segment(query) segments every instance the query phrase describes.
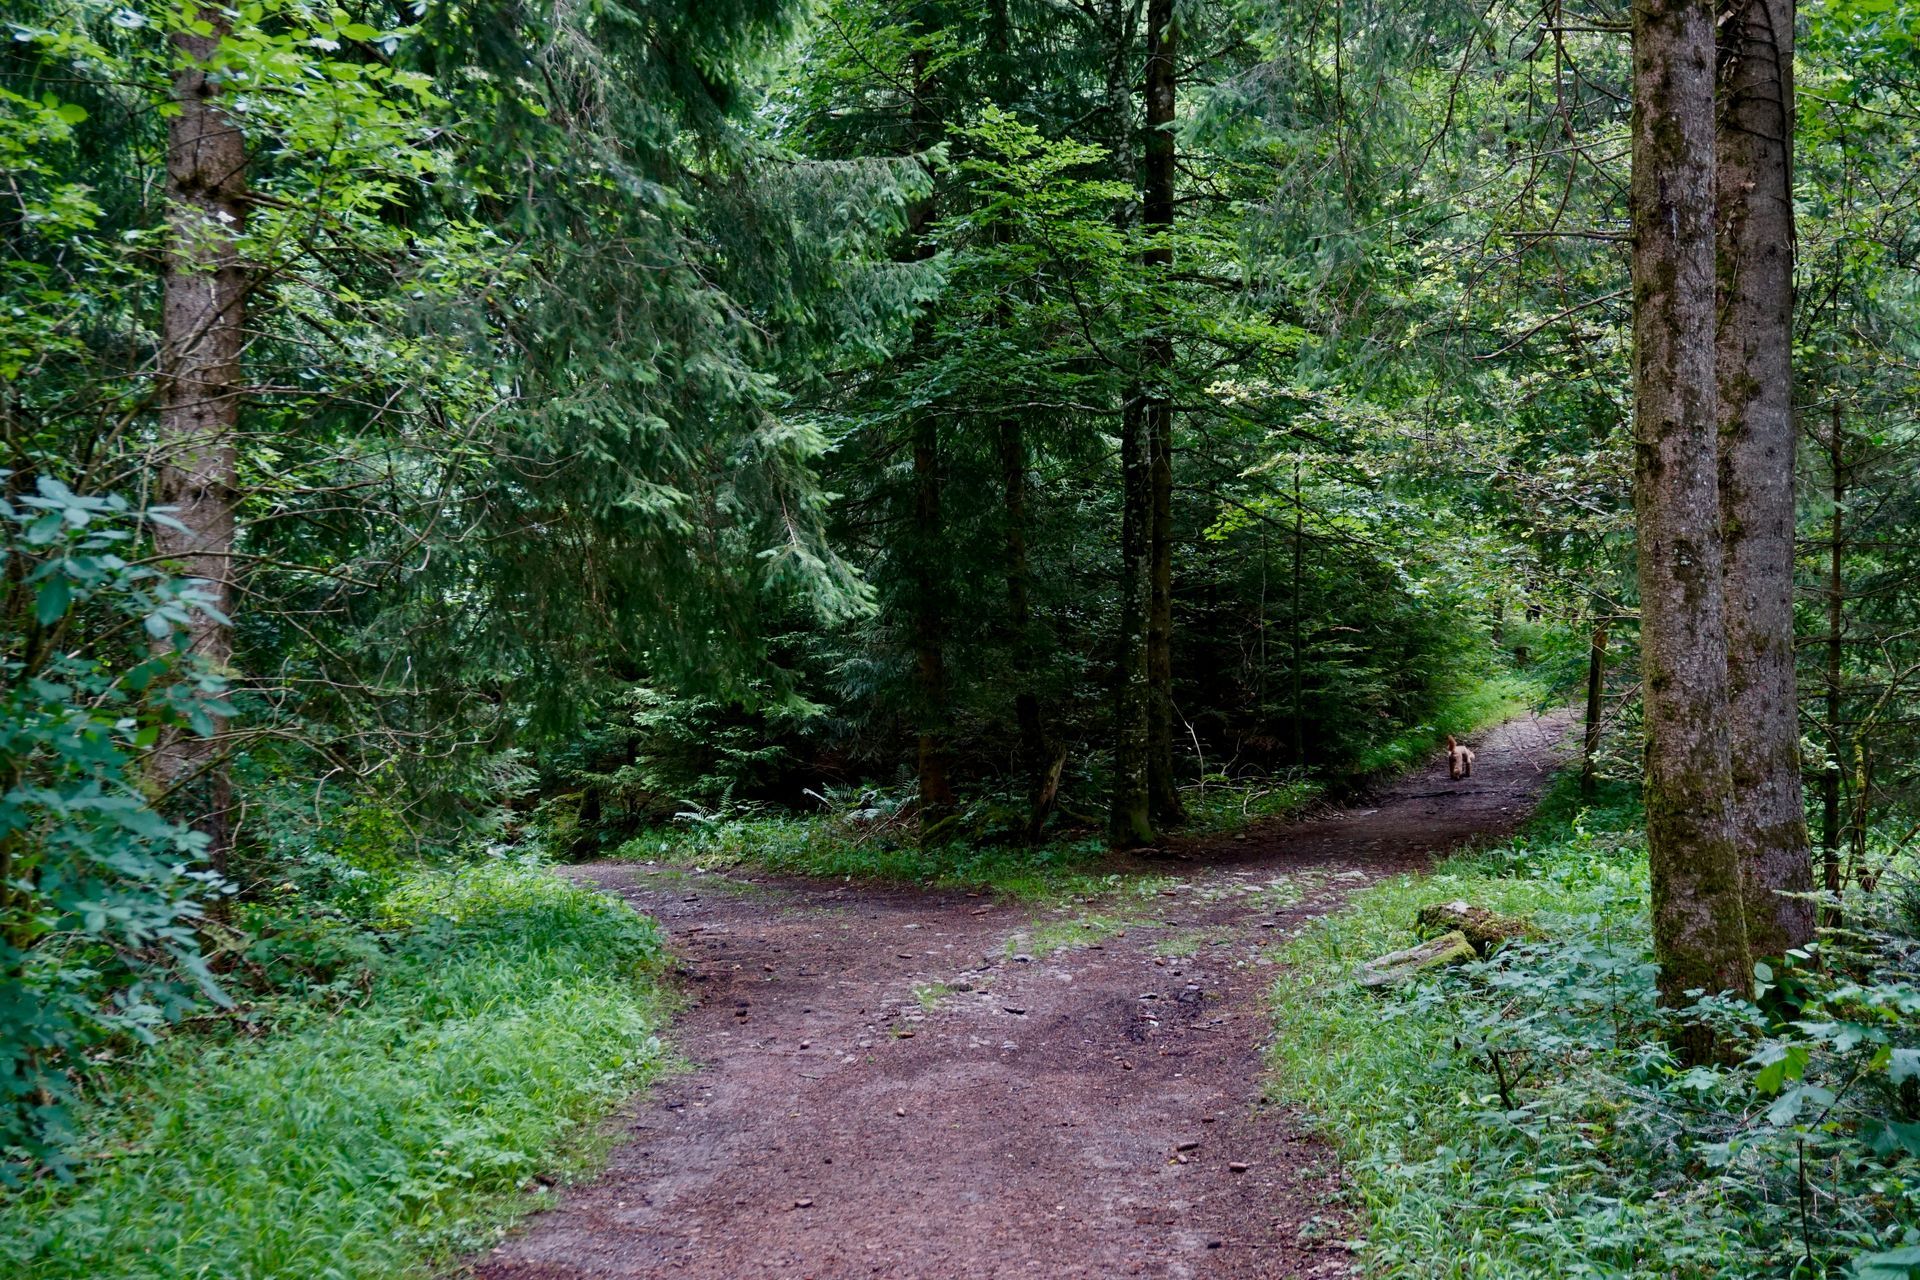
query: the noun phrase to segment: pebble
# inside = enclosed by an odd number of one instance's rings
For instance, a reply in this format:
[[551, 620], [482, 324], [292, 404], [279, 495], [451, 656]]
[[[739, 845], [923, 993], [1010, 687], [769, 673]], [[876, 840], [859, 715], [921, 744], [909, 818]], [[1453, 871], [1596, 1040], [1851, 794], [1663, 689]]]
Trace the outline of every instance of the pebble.
[[1014, 1015], [1025, 1015], [1027, 1011], [1024, 1007], [1008, 1005], [1003, 1007], [1005, 1012]]

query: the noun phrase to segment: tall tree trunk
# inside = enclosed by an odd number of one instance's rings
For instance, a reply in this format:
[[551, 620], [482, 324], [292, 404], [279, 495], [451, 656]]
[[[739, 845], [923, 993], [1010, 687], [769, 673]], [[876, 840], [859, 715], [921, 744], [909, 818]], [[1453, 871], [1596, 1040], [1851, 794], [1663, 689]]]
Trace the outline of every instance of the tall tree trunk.
[[[1002, 471], [1006, 536], [1006, 563], [1015, 715], [1018, 733], [1018, 768], [1027, 784], [1029, 796], [1028, 840], [1037, 838], [1053, 802], [1058, 777], [1046, 737], [1039, 698], [1034, 686], [1036, 656], [1031, 617], [1031, 571], [1028, 553], [1027, 463], [1024, 433], [1017, 417], [1005, 416], [999, 423], [999, 449]], [[1056, 785], [1049, 786], [1050, 774]]]
[[919, 821], [923, 835], [953, 810], [955, 800], [948, 771], [948, 685], [944, 654], [944, 629], [940, 577], [936, 567], [941, 553], [942, 523], [937, 419], [926, 413], [914, 421], [913, 442], [915, 580], [913, 628], [919, 705], [918, 746]]
[[[1113, 775], [1109, 812], [1109, 838], [1117, 848], [1151, 846], [1156, 840], [1150, 809], [1146, 763], [1148, 734], [1146, 626], [1150, 524], [1149, 466], [1143, 435], [1143, 387], [1135, 380], [1122, 391], [1119, 445], [1122, 485], [1118, 626], [1114, 678]], [[1108, 34], [1111, 44], [1106, 83], [1107, 112], [1112, 133], [1112, 156], [1116, 176], [1131, 188], [1137, 181], [1133, 140], [1134, 124], [1130, 69], [1137, 10], [1134, 0], [1107, 0]], [[1131, 225], [1136, 211], [1131, 198], [1116, 209], [1116, 222], [1123, 230]]]
[[[219, 86], [204, 70], [228, 27], [218, 10], [201, 15], [215, 28], [208, 35], [178, 34], [172, 37], [176, 64], [173, 92], [177, 113], [168, 123], [166, 196], [169, 222], [161, 322], [155, 494], [158, 505], [169, 507], [178, 527], [156, 526], [156, 552], [202, 583], [202, 591], [220, 617], [196, 610], [187, 630], [191, 652], [218, 670], [230, 665], [234, 570], [236, 447], [247, 279], [235, 242], [247, 212], [245, 139], [218, 103]], [[170, 729], [156, 745], [151, 766], [156, 784], [170, 794], [168, 804], [209, 837], [208, 856], [215, 868], [224, 871], [232, 841], [232, 791], [219, 734], [225, 719], [215, 713], [213, 737]]]
[[1601, 736], [1608, 646], [1609, 642], [1608, 605], [1596, 591], [1593, 597], [1581, 770], [1580, 777], [1580, 793], [1584, 799], [1591, 800], [1596, 793], [1597, 773], [1596, 758]]
[[[928, 410], [916, 417], [911, 426], [914, 503], [911, 541], [913, 586], [912, 621], [916, 679], [917, 757], [920, 829], [923, 837], [952, 812], [955, 799], [948, 771], [949, 693], [944, 651], [943, 568], [947, 553], [943, 538], [938, 418]], [[912, 54], [911, 134], [915, 148], [923, 149], [937, 142], [938, 127], [928, 53], [922, 48]], [[915, 257], [928, 258], [933, 250], [925, 231], [937, 215], [931, 195], [913, 210], [909, 223]], [[928, 29], [924, 12], [916, 16], [917, 29], [924, 35]]]
[[[1004, 413], [997, 424], [1006, 529], [1006, 567], [1018, 750], [1017, 768], [1027, 784], [1029, 800], [1028, 842], [1037, 841], [1056, 799], [1065, 750], [1056, 751], [1047, 740], [1040, 699], [1035, 684], [1040, 659], [1032, 627], [1026, 437], [1022, 421], [1013, 413]], [[995, 104], [1011, 111], [1015, 93], [1012, 25], [1008, 0], [991, 0], [988, 11], [988, 47]], [[1010, 228], [1004, 223], [997, 223], [994, 232], [996, 240], [1006, 242]], [[1003, 325], [1007, 318], [1003, 307], [998, 319]]]
[[1147, 557], [1150, 516], [1148, 462], [1142, 441], [1143, 413], [1138, 397], [1130, 394], [1122, 408], [1120, 449], [1122, 472], [1122, 514], [1118, 661], [1115, 678], [1114, 773], [1110, 818], [1110, 841], [1118, 848], [1152, 845], [1156, 837], [1151, 815], [1146, 754], [1148, 739], [1148, 689], [1145, 632], [1147, 605]]
[[1292, 536], [1291, 591], [1289, 624], [1290, 678], [1289, 692], [1291, 756], [1295, 767], [1304, 767], [1306, 763], [1303, 688], [1304, 625], [1302, 613], [1303, 591], [1304, 508], [1302, 493], [1301, 461], [1297, 453], [1293, 462], [1292, 482], [1294, 513]]
[[[1738, 850], [1733, 837], [1718, 482], [1715, 374], [1714, 17], [1711, 0], [1634, 0], [1633, 251], [1637, 542], [1646, 738], [1646, 799], [1655, 946], [1662, 998], [1670, 1005], [1686, 1005], [1689, 990], [1751, 992]], [[1711, 1033], [1697, 1026], [1681, 1033], [1680, 1048], [1697, 1061], [1713, 1054]]]
[[1742, 882], [1749, 947], [1755, 958], [1775, 958], [1812, 940], [1815, 924], [1812, 866], [1805, 819], [1794, 652], [1795, 429], [1791, 400], [1793, 204], [1792, 169], [1794, 0], [1721, 0], [1717, 168], [1719, 329], [1716, 357], [1728, 663], [1728, 711], [1735, 839], [1742, 853]]
[[1832, 408], [1828, 454], [1832, 508], [1829, 538], [1829, 560], [1826, 599], [1827, 623], [1824, 690], [1827, 761], [1822, 774], [1822, 845], [1823, 887], [1834, 902], [1826, 908], [1825, 923], [1834, 928], [1842, 922], [1838, 902], [1843, 883], [1841, 845], [1841, 762], [1845, 757], [1844, 745], [1842, 672], [1845, 641], [1845, 505], [1848, 495], [1848, 471], [1845, 458], [1843, 412], [1837, 393]]
[[[1174, 347], [1169, 310], [1161, 298], [1152, 306], [1141, 361], [1147, 393], [1144, 409], [1149, 466], [1150, 499], [1149, 570], [1150, 587], [1147, 626], [1148, 730], [1148, 782], [1151, 808], [1157, 822], [1175, 824], [1185, 817], [1173, 769], [1172, 626], [1172, 451]], [[1147, 0], [1143, 222], [1149, 241], [1143, 257], [1155, 288], [1168, 289], [1173, 259], [1171, 242], [1175, 203], [1175, 154], [1172, 127], [1175, 114], [1177, 33], [1173, 26], [1173, 0]]]

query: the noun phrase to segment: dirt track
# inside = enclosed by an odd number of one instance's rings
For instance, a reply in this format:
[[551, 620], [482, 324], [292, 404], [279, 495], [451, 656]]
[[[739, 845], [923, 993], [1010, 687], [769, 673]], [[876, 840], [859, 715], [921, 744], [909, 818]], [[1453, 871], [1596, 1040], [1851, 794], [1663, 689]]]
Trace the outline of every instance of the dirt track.
[[1262, 1105], [1263, 994], [1279, 976], [1267, 950], [1306, 919], [1335, 908], [1352, 889], [1472, 839], [1502, 835], [1523, 819], [1545, 783], [1570, 716], [1515, 721], [1481, 738], [1475, 778], [1451, 784], [1440, 760], [1359, 808], [1178, 847], [1173, 886], [1145, 901], [1086, 910], [1124, 914], [1137, 923], [1049, 955], [1034, 927], [1057, 917], [973, 895], [672, 872], [626, 864], [593, 864], [575, 872], [661, 920], [680, 959], [692, 1000], [671, 1035], [696, 1067], [636, 1100], [611, 1166], [471, 1267], [480, 1280], [592, 1277], [885, 1277], [981, 1280], [991, 1277], [1284, 1277], [1344, 1275], [1346, 1226], [1331, 1202], [1339, 1170], [1289, 1113]]

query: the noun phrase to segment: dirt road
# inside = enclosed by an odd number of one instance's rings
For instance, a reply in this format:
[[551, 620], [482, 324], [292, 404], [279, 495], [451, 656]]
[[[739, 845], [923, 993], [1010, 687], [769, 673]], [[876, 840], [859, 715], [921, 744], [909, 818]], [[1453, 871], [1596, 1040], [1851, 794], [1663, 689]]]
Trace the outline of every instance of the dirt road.
[[688, 873], [609, 862], [574, 869], [666, 926], [692, 996], [671, 1037], [696, 1067], [635, 1100], [621, 1145], [602, 1179], [574, 1188], [471, 1269], [482, 1280], [669, 1277], [734, 1280], [765, 1276], [986, 1280], [991, 1277], [1284, 1277], [1346, 1274], [1336, 1166], [1291, 1114], [1262, 1102], [1263, 995], [1281, 976], [1269, 953], [1294, 927], [1337, 906], [1352, 889], [1471, 839], [1500, 836], [1523, 820], [1546, 782], [1569, 715], [1517, 720], [1480, 738], [1475, 777], [1451, 784], [1441, 759], [1359, 808], [1181, 847], [1149, 894], [1052, 913], [960, 893]]

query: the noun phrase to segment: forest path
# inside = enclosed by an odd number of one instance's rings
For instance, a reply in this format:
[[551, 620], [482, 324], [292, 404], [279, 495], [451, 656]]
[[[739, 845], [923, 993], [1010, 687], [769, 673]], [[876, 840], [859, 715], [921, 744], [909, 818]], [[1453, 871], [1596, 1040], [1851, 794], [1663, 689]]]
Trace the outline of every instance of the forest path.
[[[597, 864], [571, 870], [663, 922], [691, 996], [673, 1035], [695, 1067], [636, 1098], [607, 1172], [568, 1191], [496, 1250], [468, 1264], [481, 1280], [672, 1277], [742, 1280], [765, 1276], [986, 1280], [993, 1277], [1283, 1277], [1345, 1274], [1336, 1165], [1288, 1111], [1262, 1105], [1263, 995], [1280, 974], [1268, 951], [1306, 920], [1334, 909], [1356, 888], [1466, 842], [1506, 835], [1527, 816], [1556, 763], [1573, 717], [1564, 711], [1516, 720], [1480, 736], [1475, 777], [1449, 783], [1441, 757], [1359, 807], [1184, 844], [1150, 867], [1173, 878], [1156, 893], [1060, 914], [970, 894]], [[1090, 920], [1074, 945], [1048, 953], [1074, 919]]]

